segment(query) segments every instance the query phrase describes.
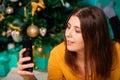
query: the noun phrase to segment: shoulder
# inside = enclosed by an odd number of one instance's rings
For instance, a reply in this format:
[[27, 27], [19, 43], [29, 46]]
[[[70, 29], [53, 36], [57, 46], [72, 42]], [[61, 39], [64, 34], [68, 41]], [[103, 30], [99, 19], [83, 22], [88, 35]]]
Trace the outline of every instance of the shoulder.
[[117, 51], [117, 53], [120, 53], [120, 42], [114, 41], [114, 45]]
[[115, 54], [116, 52], [119, 59], [120, 57], [120, 42], [116, 41], [113, 41], [114, 47], [113, 47]]
[[113, 61], [112, 70], [113, 68], [112, 72], [112, 76], [115, 76], [115, 79], [110, 79], [113, 80], [119, 80], [117, 78], [119, 77], [120, 79], [120, 42], [116, 41], [112, 42], [114, 43], [114, 47], [112, 48], [114, 48], [113, 57]]
[[63, 42], [59, 44], [52, 49], [50, 53], [50, 57], [54, 57], [59, 58], [64, 57], [65, 51], [65, 43]]
[[113, 59], [116, 61], [114, 62], [118, 62], [117, 63], [120, 67], [120, 42], [114, 41], [113, 54]]
[[[49, 61], [49, 66], [50, 64], [56, 65], [58, 63], [59, 64], [63, 64], [64, 60], [65, 50], [65, 43], [63, 42], [59, 44], [53, 48], [50, 54]], [[54, 63], [55, 64], [53, 64], [53, 63]]]
[[53, 48], [51, 52], [64, 52], [65, 50], [65, 43], [63, 42], [59, 44]]

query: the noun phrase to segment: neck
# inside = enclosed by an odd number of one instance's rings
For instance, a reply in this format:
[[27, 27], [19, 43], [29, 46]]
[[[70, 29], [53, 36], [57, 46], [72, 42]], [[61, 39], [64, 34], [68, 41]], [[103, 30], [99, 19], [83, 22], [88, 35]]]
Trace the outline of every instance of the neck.
[[77, 53], [77, 61], [84, 63], [85, 59], [84, 61], [84, 52], [80, 51], [78, 52]]
[[[77, 52], [77, 57], [76, 64], [78, 65], [79, 69], [79, 71], [80, 75], [85, 76], [85, 63], [84, 52], [79, 52], [81, 51]], [[89, 59], [87, 64], [89, 65], [87, 65], [88, 73], [89, 74], [91, 74], [90, 68]]]

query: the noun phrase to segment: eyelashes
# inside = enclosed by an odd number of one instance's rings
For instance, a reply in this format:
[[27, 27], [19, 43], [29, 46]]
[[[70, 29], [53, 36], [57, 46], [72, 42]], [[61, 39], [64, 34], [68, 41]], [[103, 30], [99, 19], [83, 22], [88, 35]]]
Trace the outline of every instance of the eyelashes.
[[[75, 26], [73, 27], [73, 31], [75, 31], [77, 33], [81, 33], [81, 29]], [[72, 27], [68, 25], [66, 26], [66, 30], [70, 30]]]

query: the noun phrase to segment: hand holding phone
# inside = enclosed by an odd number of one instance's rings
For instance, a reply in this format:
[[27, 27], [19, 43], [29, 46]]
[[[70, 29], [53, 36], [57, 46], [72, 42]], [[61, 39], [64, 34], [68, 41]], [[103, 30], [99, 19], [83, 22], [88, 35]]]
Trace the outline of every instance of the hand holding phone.
[[[32, 59], [29, 61], [27, 61], [22, 64], [28, 64], [33, 62], [32, 47], [32, 42], [31, 38], [25, 37], [23, 39], [23, 48], [26, 48], [26, 50], [23, 54], [23, 57], [30, 57]], [[27, 68], [24, 70], [32, 72], [33, 70], [33, 68]]]

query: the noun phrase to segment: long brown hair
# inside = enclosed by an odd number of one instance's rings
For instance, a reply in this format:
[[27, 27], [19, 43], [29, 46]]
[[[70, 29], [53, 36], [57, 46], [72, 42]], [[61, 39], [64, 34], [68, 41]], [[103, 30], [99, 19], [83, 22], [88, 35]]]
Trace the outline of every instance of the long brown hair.
[[[84, 45], [85, 54], [84, 52], [85, 58], [85, 76], [88, 76], [87, 63], [87, 62], [89, 58], [90, 62], [91, 73], [95, 73], [95, 75], [94, 79], [96, 80], [95, 77], [97, 77], [97, 80], [98, 80], [98, 76], [100, 80], [106, 80], [110, 75], [111, 69], [113, 62], [112, 64], [113, 59], [112, 50], [112, 42], [109, 33], [108, 29], [107, 20], [105, 16], [103, 11], [100, 9], [94, 6], [84, 6], [77, 8], [71, 12], [71, 14], [68, 19], [69, 20], [72, 15], [76, 16], [80, 19], [82, 35], [83, 37], [85, 47]], [[75, 65], [76, 58], [77, 56], [75, 52], [68, 51], [66, 47], [65, 60], [66, 62], [71, 69], [75, 72], [79, 71], [78, 70], [76, 63]]]

